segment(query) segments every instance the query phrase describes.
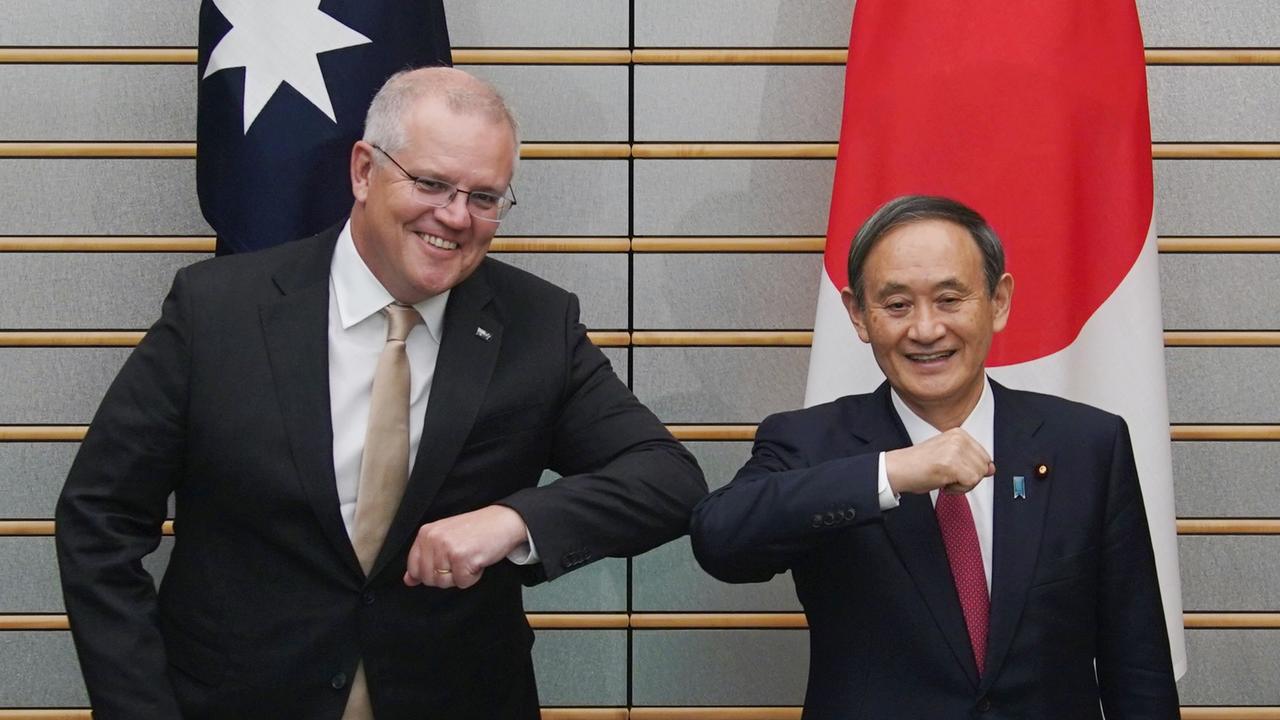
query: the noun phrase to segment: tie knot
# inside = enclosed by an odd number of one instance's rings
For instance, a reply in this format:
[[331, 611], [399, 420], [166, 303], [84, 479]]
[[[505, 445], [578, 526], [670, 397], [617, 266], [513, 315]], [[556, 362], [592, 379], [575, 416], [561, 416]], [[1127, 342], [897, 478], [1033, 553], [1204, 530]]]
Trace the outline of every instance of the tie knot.
[[423, 318], [414, 307], [397, 303], [392, 303], [385, 307], [383, 311], [388, 319], [388, 328], [387, 341], [404, 341], [412, 329], [418, 324], [423, 322]]

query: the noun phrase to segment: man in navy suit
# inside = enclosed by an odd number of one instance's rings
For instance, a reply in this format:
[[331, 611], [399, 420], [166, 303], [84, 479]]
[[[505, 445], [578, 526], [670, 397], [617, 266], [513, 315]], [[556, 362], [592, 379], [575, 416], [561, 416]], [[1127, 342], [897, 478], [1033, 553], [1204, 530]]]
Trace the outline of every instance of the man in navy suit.
[[808, 720], [844, 718], [989, 718], [1083, 719], [1178, 718], [1179, 708], [1151, 543], [1127, 426], [1116, 415], [1056, 397], [1008, 389], [987, 379], [983, 366], [994, 334], [1006, 326], [1013, 291], [999, 239], [982, 217], [958, 202], [938, 197], [909, 196], [890, 201], [865, 222], [851, 245], [848, 286], [841, 294], [860, 339], [869, 344], [888, 381], [872, 393], [769, 417], [760, 425], [751, 458], [731, 482], [702, 501], [693, 513], [692, 540], [697, 561], [713, 576], [729, 582], [761, 582], [790, 569], [810, 627], [810, 669], [804, 716]]

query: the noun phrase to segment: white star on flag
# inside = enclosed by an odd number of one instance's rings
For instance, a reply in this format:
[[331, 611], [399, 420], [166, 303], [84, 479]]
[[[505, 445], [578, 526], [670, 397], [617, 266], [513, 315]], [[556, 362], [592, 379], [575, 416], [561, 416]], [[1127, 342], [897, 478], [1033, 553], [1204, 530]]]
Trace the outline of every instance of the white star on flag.
[[245, 134], [281, 84], [288, 83], [330, 119], [337, 122], [328, 90], [316, 56], [323, 52], [370, 43], [370, 39], [319, 10], [319, 0], [212, 0], [232, 27], [211, 52], [204, 79], [223, 69], [245, 67], [243, 126]]

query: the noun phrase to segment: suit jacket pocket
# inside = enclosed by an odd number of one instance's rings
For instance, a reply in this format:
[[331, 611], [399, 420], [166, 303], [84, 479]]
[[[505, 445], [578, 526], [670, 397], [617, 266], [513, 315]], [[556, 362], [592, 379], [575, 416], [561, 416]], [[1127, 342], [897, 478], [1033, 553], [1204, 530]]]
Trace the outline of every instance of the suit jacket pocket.
[[1036, 571], [1033, 577], [1031, 587], [1035, 587], [1086, 576], [1091, 576], [1096, 573], [1098, 561], [1097, 555], [1098, 551], [1096, 547], [1091, 547], [1085, 550], [1064, 556], [1038, 561]]

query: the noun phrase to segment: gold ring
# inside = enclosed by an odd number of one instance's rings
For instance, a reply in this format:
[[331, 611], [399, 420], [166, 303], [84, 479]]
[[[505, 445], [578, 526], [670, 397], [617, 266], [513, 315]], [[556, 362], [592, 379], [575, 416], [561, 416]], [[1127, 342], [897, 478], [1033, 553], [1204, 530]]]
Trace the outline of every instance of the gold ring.
[[433, 570], [436, 574], [445, 575], [451, 574], [452, 570], [448, 569], [437, 568]]

